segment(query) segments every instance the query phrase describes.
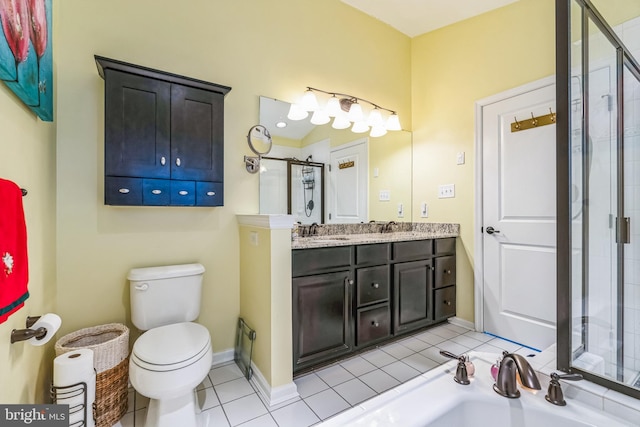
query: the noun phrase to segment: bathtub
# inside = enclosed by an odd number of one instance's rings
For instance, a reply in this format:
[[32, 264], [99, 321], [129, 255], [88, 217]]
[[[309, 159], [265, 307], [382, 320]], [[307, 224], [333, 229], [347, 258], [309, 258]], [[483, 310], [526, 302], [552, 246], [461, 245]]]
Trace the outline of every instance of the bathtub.
[[633, 425], [604, 412], [567, 398], [567, 405], [563, 407], [552, 405], [545, 400], [548, 382], [541, 378], [542, 390], [535, 392], [521, 389], [521, 397], [517, 399], [508, 399], [497, 394], [492, 387], [494, 382], [490, 375], [490, 367], [498, 354], [471, 352], [470, 356], [476, 368], [476, 372], [469, 385], [460, 385], [453, 381], [457, 362], [451, 361], [408, 382], [329, 419], [319, 425], [325, 427], [352, 426], [385, 427], [576, 427], [620, 427]]

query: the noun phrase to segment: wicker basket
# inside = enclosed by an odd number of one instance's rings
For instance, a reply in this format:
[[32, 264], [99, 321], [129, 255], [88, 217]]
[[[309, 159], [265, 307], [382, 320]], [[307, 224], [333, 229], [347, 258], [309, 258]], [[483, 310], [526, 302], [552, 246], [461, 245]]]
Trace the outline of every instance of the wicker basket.
[[82, 329], [66, 335], [57, 341], [55, 345], [56, 356], [67, 352], [85, 348], [93, 350], [94, 354], [94, 368], [97, 374], [96, 379], [96, 395], [94, 407], [94, 417], [96, 421], [96, 427], [111, 427], [121, 419], [127, 411], [128, 401], [128, 370], [129, 330], [125, 325], [113, 323]]

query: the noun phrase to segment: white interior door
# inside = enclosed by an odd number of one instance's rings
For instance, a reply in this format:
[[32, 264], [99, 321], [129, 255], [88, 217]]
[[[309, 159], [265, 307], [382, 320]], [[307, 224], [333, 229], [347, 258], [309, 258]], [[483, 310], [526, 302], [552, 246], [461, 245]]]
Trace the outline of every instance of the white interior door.
[[326, 217], [328, 223], [359, 223], [368, 221], [367, 203], [368, 197], [368, 140], [364, 138], [332, 149], [330, 155], [330, 164], [328, 194], [328, 211]]
[[482, 209], [483, 291], [483, 325], [486, 332], [538, 349], [544, 349], [555, 342], [556, 304], [556, 227], [555, 124], [512, 132], [511, 125], [516, 118], [521, 121], [548, 114], [555, 109], [555, 85], [549, 81], [547, 85], [499, 100], [482, 106]]

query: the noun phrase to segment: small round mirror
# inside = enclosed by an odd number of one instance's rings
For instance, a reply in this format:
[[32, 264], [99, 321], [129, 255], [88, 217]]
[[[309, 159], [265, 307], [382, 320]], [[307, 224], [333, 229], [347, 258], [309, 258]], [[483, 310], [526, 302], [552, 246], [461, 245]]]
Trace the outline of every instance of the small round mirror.
[[250, 130], [247, 136], [248, 144], [250, 148], [256, 155], [261, 156], [265, 155], [269, 153], [272, 147], [272, 141], [271, 136], [269, 132], [264, 125], [254, 125]]

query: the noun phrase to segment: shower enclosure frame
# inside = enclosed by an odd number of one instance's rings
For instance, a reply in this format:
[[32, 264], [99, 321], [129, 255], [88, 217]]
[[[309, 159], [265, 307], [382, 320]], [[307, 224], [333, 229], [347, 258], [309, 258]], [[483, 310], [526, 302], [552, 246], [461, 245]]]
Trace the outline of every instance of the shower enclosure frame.
[[[623, 75], [625, 67], [640, 81], [640, 67], [624, 44], [589, 0], [556, 0], [556, 91], [557, 125], [556, 129], [557, 217], [557, 368], [562, 371], [581, 373], [587, 380], [640, 399], [640, 389], [621, 383], [621, 372], [624, 361], [622, 356], [624, 317], [623, 303], [624, 293], [624, 247], [628, 226], [624, 218], [624, 196], [622, 189], [624, 178], [623, 148], [624, 140], [624, 104]], [[589, 37], [589, 23], [593, 22], [616, 50], [616, 119], [616, 174], [617, 188], [615, 232], [616, 236], [616, 284], [617, 288], [616, 351], [617, 367], [616, 380], [596, 374], [572, 365], [575, 354], [586, 350], [588, 324], [588, 274], [587, 267], [589, 260], [588, 246], [589, 208], [588, 202], [583, 204], [582, 253], [582, 345], [574, 350], [572, 346], [572, 246], [571, 165], [571, 77], [572, 64], [571, 57], [572, 36], [571, 27], [571, 5], [580, 6], [582, 82], [582, 147], [589, 147]], [[582, 159], [583, 163], [582, 176], [583, 194], [588, 194], [588, 165], [590, 153], [584, 149]]]

